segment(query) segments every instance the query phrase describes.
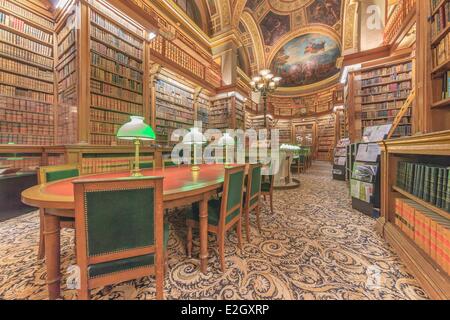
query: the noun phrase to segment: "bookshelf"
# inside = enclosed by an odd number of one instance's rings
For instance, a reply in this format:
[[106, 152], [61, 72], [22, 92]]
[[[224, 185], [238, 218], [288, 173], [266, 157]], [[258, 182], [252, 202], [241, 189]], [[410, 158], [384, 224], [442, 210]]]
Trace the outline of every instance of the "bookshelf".
[[194, 108], [194, 89], [172, 79], [164, 75], [160, 74], [156, 80], [155, 89], [156, 128], [157, 143], [166, 146], [175, 144], [178, 142], [171, 142], [172, 132], [177, 129], [189, 129], [193, 127], [195, 119]]
[[449, 48], [450, 44], [450, 2], [447, 0], [429, 0], [430, 4], [430, 15], [429, 24], [431, 36], [430, 35], [431, 55], [431, 107], [429, 112], [431, 113], [433, 131], [447, 129], [450, 118], [450, 52]]
[[324, 116], [317, 119], [318, 132], [317, 133], [318, 137], [317, 154], [317, 160], [326, 161], [331, 161], [332, 155], [332, 151], [334, 148], [336, 136], [335, 122], [335, 118], [334, 114], [330, 115]]
[[295, 124], [293, 120], [293, 139], [294, 143], [303, 147], [309, 147], [311, 151], [311, 155], [315, 160], [316, 156], [317, 131], [317, 125], [316, 121], [309, 121], [302, 123], [296, 123]]
[[279, 131], [279, 136], [280, 144], [284, 143], [288, 144], [292, 143], [292, 121], [290, 120], [278, 119], [274, 121], [274, 129], [278, 129]]
[[275, 123], [274, 118], [270, 115], [266, 115], [266, 128], [264, 125], [264, 115], [255, 115], [251, 116], [248, 116], [248, 124], [250, 128], [256, 130], [260, 130], [265, 129], [270, 130], [275, 127]]
[[245, 98], [237, 97], [237, 96], [234, 98], [235, 102], [235, 106], [234, 104], [235, 110], [235, 129], [240, 129], [245, 130]]
[[197, 121], [201, 121], [204, 129], [208, 129], [209, 127], [209, 116], [210, 104], [211, 106], [210, 98], [206, 95], [204, 94], [200, 94], [197, 99], [196, 101], [197, 107]]
[[70, 144], [74, 144], [78, 142], [78, 88], [77, 84], [79, 79], [78, 70], [79, 70], [77, 40], [77, 31], [78, 27], [76, 16], [76, 8], [73, 4], [67, 11], [66, 15], [61, 21], [59, 29], [56, 30], [56, 61], [57, 95], [58, 99], [56, 107], [56, 138], [55, 143], [59, 145]]
[[54, 63], [54, 36], [53, 32], [54, 24], [52, 20], [48, 19], [31, 9], [27, 9], [23, 6], [11, 1], [1, 0], [0, 5], [0, 137], [0, 144], [12, 143], [27, 145], [54, 145], [54, 75], [53, 71]]
[[145, 116], [143, 91], [144, 87], [143, 77], [144, 73], [144, 53], [145, 49], [144, 30], [116, 11], [98, 1], [89, 1], [90, 67], [90, 85], [89, 142], [93, 145], [105, 145], [126, 144], [130, 142], [115, 139], [115, 134], [120, 126], [132, 115]]
[[[427, 230], [437, 230], [437, 225], [445, 226], [450, 229], [450, 215], [449, 208], [442, 204], [443, 185], [437, 181], [445, 175], [438, 173], [432, 177], [430, 168], [439, 167], [442, 172], [446, 171], [448, 180], [448, 172], [450, 152], [450, 131], [442, 131], [434, 133], [388, 140], [380, 144], [382, 151], [382, 163], [383, 169], [381, 179], [382, 196], [381, 203], [381, 217], [377, 223], [377, 229], [394, 248], [401, 258], [418, 280], [431, 298], [448, 300], [450, 296], [450, 278], [447, 269], [438, 258], [436, 247], [440, 247], [442, 243], [431, 237]], [[431, 183], [431, 179], [437, 179], [435, 183]], [[442, 194], [439, 202], [437, 194]], [[434, 192], [430, 186], [436, 186]], [[410, 164], [407, 168], [405, 164]]]
[[[413, 88], [414, 76], [413, 63], [411, 59], [403, 59], [392, 62], [364, 68], [356, 72], [354, 79], [355, 83], [353, 87], [354, 101], [354, 112], [356, 115], [354, 124], [357, 132], [356, 136], [361, 138], [365, 128], [378, 125], [393, 123], [401, 108], [408, 98]], [[412, 108], [409, 109], [394, 133], [393, 137], [397, 137], [408, 136], [412, 134]]]
[[224, 96], [217, 96], [212, 102], [209, 115], [209, 127], [221, 130], [225, 130], [230, 128], [230, 121], [232, 114], [232, 102], [230, 97]]

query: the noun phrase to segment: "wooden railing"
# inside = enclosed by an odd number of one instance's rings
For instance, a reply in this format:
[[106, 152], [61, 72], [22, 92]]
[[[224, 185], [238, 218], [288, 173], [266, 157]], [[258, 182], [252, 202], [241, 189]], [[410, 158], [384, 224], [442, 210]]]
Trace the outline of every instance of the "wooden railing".
[[399, 3], [392, 14], [389, 17], [386, 23], [384, 34], [384, 44], [387, 45], [391, 43], [396, 37], [402, 29], [405, 23], [408, 19], [411, 13], [415, 10], [416, 4], [416, 0], [399, 0]]

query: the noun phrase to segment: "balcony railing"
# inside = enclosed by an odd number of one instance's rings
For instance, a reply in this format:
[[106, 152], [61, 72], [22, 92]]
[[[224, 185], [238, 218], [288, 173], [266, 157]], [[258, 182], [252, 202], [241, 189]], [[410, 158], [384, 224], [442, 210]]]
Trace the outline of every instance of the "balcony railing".
[[416, 0], [400, 0], [393, 13], [389, 17], [386, 23], [384, 34], [384, 44], [387, 45], [391, 43], [393, 39], [395, 39], [399, 33], [403, 28], [404, 25], [412, 12], [415, 11], [416, 4]]

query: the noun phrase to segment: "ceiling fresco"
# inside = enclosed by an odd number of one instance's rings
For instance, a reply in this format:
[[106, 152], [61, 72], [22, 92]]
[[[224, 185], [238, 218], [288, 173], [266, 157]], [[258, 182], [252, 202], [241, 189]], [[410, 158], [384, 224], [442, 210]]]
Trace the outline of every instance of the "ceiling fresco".
[[342, 7], [344, 0], [246, 0], [242, 10], [251, 16], [257, 26], [257, 30], [249, 28], [253, 43], [262, 41], [263, 52], [252, 52], [252, 56], [258, 55], [264, 63], [257, 68], [269, 67], [276, 73], [284, 78], [281, 86], [289, 89], [317, 84], [323, 85], [325, 79], [335, 80], [339, 70], [336, 65], [341, 53]]
[[280, 84], [281, 87], [294, 87], [314, 84], [320, 82], [337, 74], [339, 70], [336, 66], [336, 61], [341, 55], [339, 44], [328, 36], [316, 33], [311, 33], [297, 37], [284, 44], [276, 54], [271, 64], [271, 70], [277, 75], [281, 76], [283, 79]]

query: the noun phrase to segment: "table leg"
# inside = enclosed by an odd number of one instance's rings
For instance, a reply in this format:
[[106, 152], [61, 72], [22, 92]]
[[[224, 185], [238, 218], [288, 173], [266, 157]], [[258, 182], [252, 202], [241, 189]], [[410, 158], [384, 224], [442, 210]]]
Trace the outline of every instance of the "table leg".
[[200, 257], [201, 269], [202, 273], [207, 274], [208, 254], [208, 214], [207, 205], [208, 201], [205, 197], [199, 204], [200, 210], [199, 214], [200, 234]]
[[60, 220], [58, 216], [50, 215], [45, 213], [44, 233], [45, 241], [45, 261], [47, 269], [47, 282], [49, 298], [51, 300], [60, 299], [60, 282], [61, 278], [60, 269]]

